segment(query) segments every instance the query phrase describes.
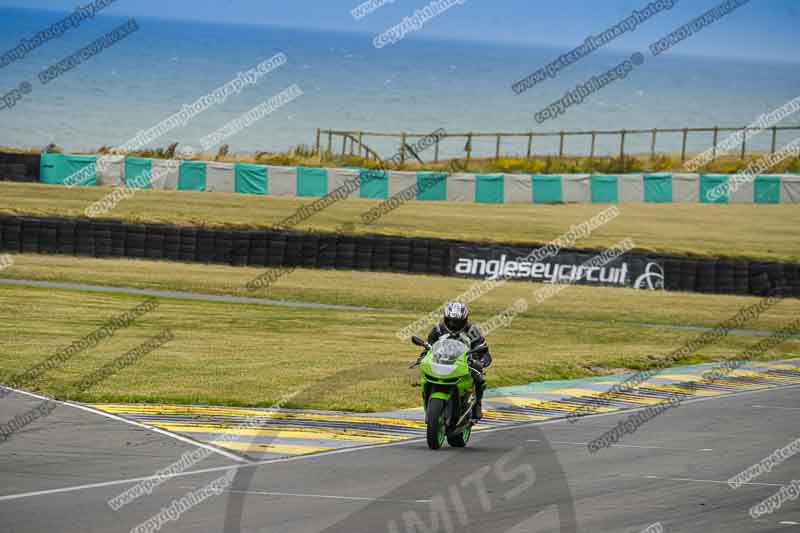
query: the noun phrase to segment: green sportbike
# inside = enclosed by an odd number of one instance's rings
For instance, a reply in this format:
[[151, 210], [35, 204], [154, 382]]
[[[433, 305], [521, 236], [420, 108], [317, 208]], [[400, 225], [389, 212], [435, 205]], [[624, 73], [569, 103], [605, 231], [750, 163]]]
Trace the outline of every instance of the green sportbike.
[[428, 349], [427, 354], [410, 368], [420, 365], [423, 406], [426, 416], [428, 447], [434, 450], [440, 449], [446, 439], [452, 447], [464, 447], [468, 443], [474, 422], [470, 416], [476, 401], [476, 386], [471, 371], [478, 371], [470, 366], [472, 352], [467, 345], [456, 339], [444, 337], [432, 345], [415, 336], [411, 338], [414, 344]]

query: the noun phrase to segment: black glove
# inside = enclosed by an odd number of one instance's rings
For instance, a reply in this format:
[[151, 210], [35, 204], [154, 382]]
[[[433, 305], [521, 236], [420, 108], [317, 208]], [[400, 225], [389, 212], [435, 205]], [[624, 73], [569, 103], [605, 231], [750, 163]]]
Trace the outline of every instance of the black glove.
[[472, 359], [470, 363], [470, 366], [475, 370], [479, 372], [483, 372], [484, 368], [483, 362], [477, 359]]

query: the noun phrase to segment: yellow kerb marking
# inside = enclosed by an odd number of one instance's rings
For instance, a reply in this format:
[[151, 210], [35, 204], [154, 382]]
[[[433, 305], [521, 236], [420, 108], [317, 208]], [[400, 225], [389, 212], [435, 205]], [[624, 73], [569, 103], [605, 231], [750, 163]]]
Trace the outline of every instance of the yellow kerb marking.
[[210, 441], [209, 444], [222, 448], [245, 452], [274, 453], [278, 454], [299, 455], [328, 451], [333, 448], [298, 445], [270, 444], [265, 444], [231, 441]]
[[313, 428], [284, 428], [277, 426], [250, 428], [241, 428], [229, 425], [213, 424], [151, 423], [152, 426], [179, 433], [204, 433], [249, 436], [260, 436], [290, 439], [319, 439], [374, 443], [383, 443], [404, 440], [406, 437], [359, 431], [343, 430], [337, 431]]
[[91, 406], [110, 413], [163, 415], [194, 415], [250, 417], [267, 418], [286, 420], [312, 420], [373, 423], [415, 428], [426, 428], [425, 423], [421, 421], [396, 418], [374, 417], [360, 415], [338, 414], [326, 414], [301, 412], [271, 411], [265, 411], [243, 408], [154, 405], [99, 404], [95, 404]]

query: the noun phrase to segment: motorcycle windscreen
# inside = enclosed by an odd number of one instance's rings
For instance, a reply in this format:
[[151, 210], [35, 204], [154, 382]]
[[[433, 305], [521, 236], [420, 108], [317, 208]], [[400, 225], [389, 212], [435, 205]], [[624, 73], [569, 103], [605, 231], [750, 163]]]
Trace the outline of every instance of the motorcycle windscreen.
[[454, 339], [446, 338], [438, 340], [433, 346], [431, 359], [432, 363], [447, 365], [453, 365], [469, 348], [463, 343]]

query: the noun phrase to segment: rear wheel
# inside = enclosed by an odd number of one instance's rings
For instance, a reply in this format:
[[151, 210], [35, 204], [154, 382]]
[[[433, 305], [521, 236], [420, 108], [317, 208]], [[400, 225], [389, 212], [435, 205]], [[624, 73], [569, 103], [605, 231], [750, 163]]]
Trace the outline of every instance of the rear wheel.
[[428, 403], [426, 414], [427, 434], [427, 442], [430, 449], [437, 450], [443, 445], [445, 438], [445, 404], [444, 400], [437, 398], [431, 398]]
[[457, 434], [451, 435], [447, 435], [447, 441], [450, 446], [457, 447], [465, 447], [469, 440], [471, 433], [471, 426], [467, 426], [463, 431]]

